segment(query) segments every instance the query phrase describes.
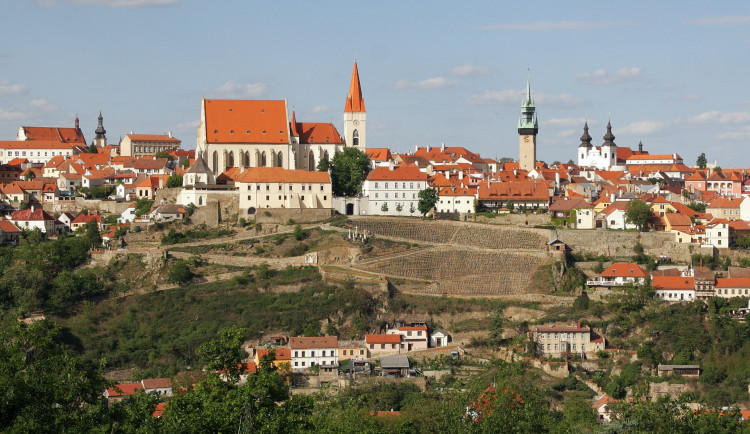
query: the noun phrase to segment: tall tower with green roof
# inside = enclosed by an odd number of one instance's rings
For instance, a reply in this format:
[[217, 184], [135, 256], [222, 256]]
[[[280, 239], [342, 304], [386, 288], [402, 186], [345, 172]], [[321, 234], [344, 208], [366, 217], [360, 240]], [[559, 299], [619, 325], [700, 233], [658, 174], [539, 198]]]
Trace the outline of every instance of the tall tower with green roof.
[[521, 105], [521, 113], [518, 124], [519, 142], [519, 165], [521, 169], [529, 171], [535, 169], [536, 155], [536, 136], [538, 132], [538, 120], [535, 113], [535, 105], [531, 93], [529, 80], [527, 77], [526, 96]]

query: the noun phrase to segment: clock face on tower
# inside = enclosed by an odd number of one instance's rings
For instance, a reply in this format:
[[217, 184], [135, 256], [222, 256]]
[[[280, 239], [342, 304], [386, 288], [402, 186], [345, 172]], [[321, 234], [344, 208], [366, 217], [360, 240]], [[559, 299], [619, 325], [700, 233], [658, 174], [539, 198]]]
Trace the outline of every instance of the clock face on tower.
[[356, 127], [359, 123], [358, 120], [354, 120], [353, 123]]
[[530, 137], [528, 136], [524, 136], [523, 140], [528, 143], [530, 141]]

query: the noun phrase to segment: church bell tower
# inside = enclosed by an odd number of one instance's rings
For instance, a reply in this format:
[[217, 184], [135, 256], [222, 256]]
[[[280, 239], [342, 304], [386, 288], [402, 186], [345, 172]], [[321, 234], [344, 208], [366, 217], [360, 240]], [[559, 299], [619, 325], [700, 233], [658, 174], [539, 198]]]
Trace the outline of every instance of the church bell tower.
[[344, 113], [344, 137], [346, 145], [362, 150], [366, 149], [366, 111], [361, 89], [356, 60], [355, 59], [349, 92], [346, 101]]
[[529, 78], [527, 79], [526, 96], [521, 105], [521, 113], [518, 124], [519, 142], [519, 163], [520, 169], [530, 171], [535, 168], [536, 158], [536, 136], [538, 132], [538, 120], [535, 114], [535, 105], [531, 95]]

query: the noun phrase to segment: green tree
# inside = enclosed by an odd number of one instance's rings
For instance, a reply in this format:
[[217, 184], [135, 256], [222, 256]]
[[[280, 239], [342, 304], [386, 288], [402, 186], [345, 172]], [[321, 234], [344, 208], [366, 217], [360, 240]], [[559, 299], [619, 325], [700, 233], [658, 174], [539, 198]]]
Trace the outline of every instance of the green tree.
[[151, 210], [151, 206], [153, 205], [153, 201], [146, 198], [139, 198], [135, 203], [135, 216], [140, 216], [147, 213]]
[[433, 209], [439, 198], [438, 197], [437, 191], [431, 188], [427, 188], [418, 192], [418, 199], [419, 197], [418, 206], [419, 211], [424, 217]]
[[168, 177], [166, 182], [166, 186], [167, 188], [171, 188], [182, 187], [183, 179], [183, 175], [175, 173], [174, 173]]
[[698, 157], [696, 163], [697, 167], [701, 169], [705, 169], [707, 166], [707, 161], [705, 153], [701, 153]]
[[156, 158], [165, 158], [171, 163], [174, 159], [173, 155], [165, 151], [160, 151], [154, 154], [155, 159]]
[[87, 150], [89, 154], [90, 153], [94, 153], [94, 154], [98, 153], [98, 149], [95, 145], [93, 141], [92, 141]]
[[88, 245], [92, 248], [96, 248], [101, 247], [103, 241], [98, 227], [98, 222], [94, 219], [90, 219], [85, 225], [84, 233], [84, 237]]
[[363, 182], [371, 169], [371, 165], [369, 157], [366, 153], [358, 149], [351, 147], [346, 147], [343, 151], [335, 153], [330, 163], [331, 177], [333, 194], [337, 196], [356, 196], [360, 193]]
[[192, 279], [194, 275], [189, 266], [183, 259], [179, 259], [170, 267], [168, 275], [168, 280], [172, 283], [179, 285], [182, 285], [188, 282]]
[[575, 300], [573, 304], [573, 308], [578, 311], [584, 311], [588, 310], [590, 304], [590, 300], [586, 292], [587, 291], [583, 291], [580, 296], [578, 296]]
[[225, 371], [229, 377], [235, 381], [239, 380], [239, 376], [244, 370], [244, 365], [242, 362], [246, 355], [242, 347], [246, 334], [246, 329], [234, 326], [223, 329], [219, 332], [219, 337], [205, 343], [198, 348], [196, 352], [205, 361], [207, 368], [211, 371]]
[[629, 202], [625, 211], [626, 223], [633, 224], [639, 229], [643, 229], [647, 228], [653, 219], [654, 215], [649, 205], [643, 201], [638, 199], [636, 199]]
[[324, 154], [319, 160], [317, 165], [316, 168], [317, 171], [324, 172], [328, 171], [330, 167], [330, 162], [326, 154]]

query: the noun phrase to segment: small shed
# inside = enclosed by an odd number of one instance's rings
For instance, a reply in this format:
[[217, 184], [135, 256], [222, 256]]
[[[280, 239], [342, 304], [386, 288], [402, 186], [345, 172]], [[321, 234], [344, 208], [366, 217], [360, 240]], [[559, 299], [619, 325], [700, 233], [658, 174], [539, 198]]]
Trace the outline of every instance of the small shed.
[[452, 341], [452, 335], [443, 329], [437, 329], [433, 331], [430, 337], [430, 346], [434, 348], [447, 347]]
[[689, 377], [698, 378], [700, 375], [700, 365], [665, 365], [659, 364], [657, 368], [659, 377], [666, 376], [670, 376], [674, 374], [678, 374], [685, 377]]
[[409, 375], [410, 364], [407, 356], [403, 355], [395, 355], [391, 356], [386, 356], [379, 358], [382, 375], [406, 377]]

